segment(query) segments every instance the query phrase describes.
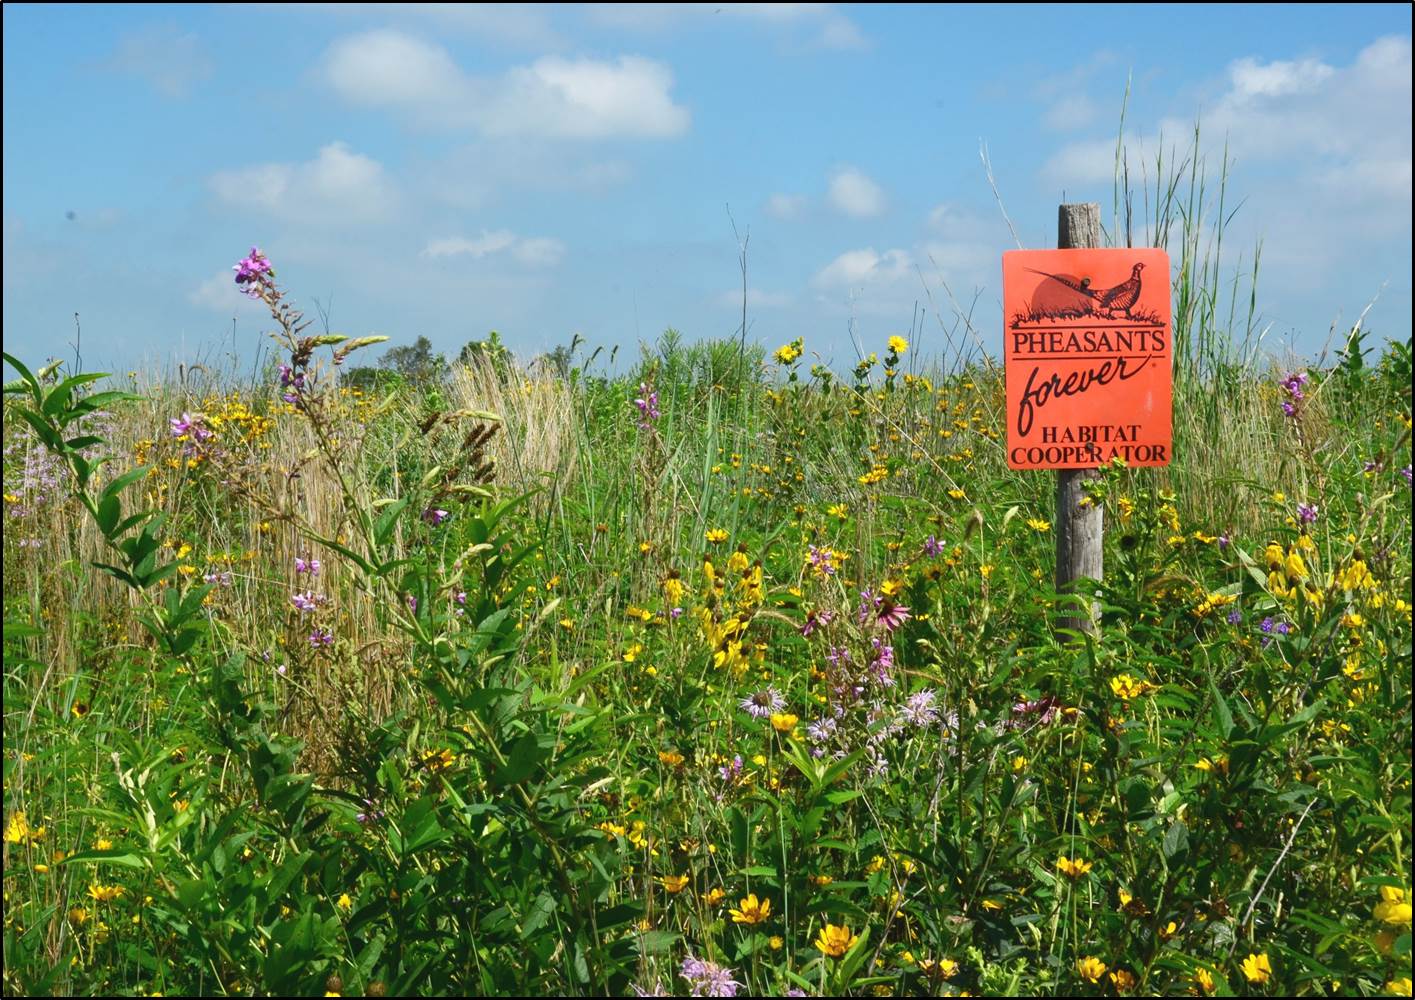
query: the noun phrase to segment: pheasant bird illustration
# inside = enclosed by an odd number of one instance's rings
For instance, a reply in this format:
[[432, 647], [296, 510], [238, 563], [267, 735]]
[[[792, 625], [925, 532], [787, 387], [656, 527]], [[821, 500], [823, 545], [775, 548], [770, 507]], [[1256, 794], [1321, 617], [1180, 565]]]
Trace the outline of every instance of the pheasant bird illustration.
[[1133, 267], [1131, 277], [1126, 281], [1109, 289], [1097, 290], [1090, 287], [1090, 280], [1086, 278], [1078, 280], [1065, 275], [1059, 275], [1028, 268], [1033, 273], [1040, 274], [1058, 282], [1095, 301], [1094, 311], [1108, 319], [1113, 319], [1118, 310], [1128, 319], [1132, 318], [1130, 312], [1138, 300], [1141, 292], [1141, 272], [1145, 265], [1137, 262]]

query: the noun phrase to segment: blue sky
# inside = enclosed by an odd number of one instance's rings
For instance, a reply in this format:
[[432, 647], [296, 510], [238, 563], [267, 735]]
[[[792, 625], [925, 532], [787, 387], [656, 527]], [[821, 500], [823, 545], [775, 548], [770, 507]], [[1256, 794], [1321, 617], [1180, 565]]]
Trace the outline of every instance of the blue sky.
[[915, 340], [924, 354], [938, 353], [963, 309], [989, 349], [1000, 354], [1000, 253], [1015, 246], [979, 158], [986, 143], [1002, 204], [1026, 247], [1053, 246], [1058, 201], [1099, 200], [1110, 224], [1114, 151], [1124, 93], [1132, 165], [1188, 138], [1197, 117], [1212, 182], [1227, 141], [1231, 222], [1222, 251], [1234, 271], [1262, 240], [1258, 301], [1266, 350], [1313, 353], [1373, 302], [1364, 324], [1381, 336], [1408, 337], [1411, 317], [1411, 8], [1407, 5], [904, 7], [812, 5], [532, 6], [67, 7], [4, 5], [4, 347], [26, 359], [68, 355], [80, 314], [86, 368], [252, 355], [267, 317], [235, 292], [230, 267], [253, 244], [266, 250], [298, 303], [350, 335], [382, 333], [403, 344], [424, 333], [447, 354], [493, 329], [526, 358], [572, 338], [630, 349], [672, 325], [692, 339], [735, 335], [742, 310], [737, 233], [748, 236], [749, 336], [772, 347], [795, 337], [838, 368], [854, 364], [852, 337], [870, 351], [926, 314]]

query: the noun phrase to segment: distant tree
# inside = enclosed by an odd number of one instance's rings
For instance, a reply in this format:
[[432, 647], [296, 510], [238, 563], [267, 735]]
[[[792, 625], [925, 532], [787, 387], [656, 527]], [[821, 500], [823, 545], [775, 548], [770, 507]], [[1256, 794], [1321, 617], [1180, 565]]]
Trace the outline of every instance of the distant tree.
[[473, 340], [464, 345], [458, 355], [458, 363], [464, 366], [473, 367], [483, 363], [489, 363], [500, 378], [508, 377], [511, 367], [511, 354], [501, 340], [498, 332], [493, 329], [485, 340]]
[[419, 336], [412, 345], [401, 345], [388, 349], [379, 360], [380, 367], [394, 371], [408, 380], [420, 382], [434, 381], [440, 379], [447, 369], [447, 362], [441, 354], [434, 354], [429, 340], [424, 336]]

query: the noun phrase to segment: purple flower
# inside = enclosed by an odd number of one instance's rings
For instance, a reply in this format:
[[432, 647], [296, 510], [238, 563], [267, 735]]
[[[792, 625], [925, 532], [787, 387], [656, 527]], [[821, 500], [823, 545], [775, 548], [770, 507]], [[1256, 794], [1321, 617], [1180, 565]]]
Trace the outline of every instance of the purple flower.
[[908, 607], [886, 600], [881, 605], [877, 617], [877, 621], [891, 631], [899, 627], [911, 617], [911, 613]]
[[829, 610], [814, 610], [808, 611], [805, 623], [801, 626], [800, 633], [803, 637], [809, 637], [817, 628], [829, 625], [834, 618], [836, 612]]
[[1058, 717], [1061, 706], [1060, 700], [1053, 695], [1047, 695], [1035, 700], [1023, 700], [1015, 703], [1012, 709], [1012, 718], [1007, 724], [1007, 728], [1016, 728], [1027, 724], [1035, 716], [1035, 724], [1042, 726], [1049, 725]]
[[304, 559], [297, 556], [294, 561], [296, 573], [301, 574], [318, 575], [321, 565], [319, 559]]
[[645, 383], [640, 384], [640, 396], [633, 401], [633, 405], [638, 409], [640, 416], [639, 429], [646, 429], [650, 426], [650, 422], [659, 418], [661, 414], [658, 405], [658, 394]]
[[743, 762], [740, 755], [735, 755], [733, 760], [730, 764], [719, 767], [719, 774], [722, 779], [727, 782], [735, 781], [741, 774], [743, 767]]
[[944, 544], [931, 534], [923, 544], [923, 550], [925, 554], [932, 557], [940, 555], [944, 550]]
[[199, 442], [207, 440], [212, 436], [212, 432], [203, 426], [204, 417], [200, 414], [193, 415], [184, 411], [180, 418], [169, 418], [172, 436], [178, 438], [188, 435], [193, 440]]
[[809, 559], [813, 568], [824, 575], [834, 575], [836, 570], [829, 551], [821, 549], [814, 545], [809, 545]]
[[1406, 481], [1408, 486], [1412, 484], [1412, 466], [1408, 463], [1407, 466], [1400, 470], [1400, 474]]
[[736, 981], [730, 968], [700, 959], [690, 955], [683, 961], [679, 975], [690, 983], [690, 997], [736, 997], [738, 988], [745, 984]]
[[308, 613], [314, 611], [326, 601], [323, 595], [317, 594], [312, 591], [307, 591], [293, 593], [290, 598], [292, 605], [299, 611]]
[[930, 727], [938, 721], [939, 713], [936, 703], [937, 693], [934, 689], [925, 689], [910, 696], [901, 712], [901, 721], [917, 728]]
[[311, 632], [308, 637], [308, 641], [311, 647], [316, 648], [332, 646], [335, 640], [333, 634], [327, 630], [316, 626]]
[[1315, 505], [1302, 503], [1299, 503], [1297, 507], [1298, 519], [1304, 525], [1313, 523], [1317, 520], [1319, 508]]
[[421, 517], [424, 522], [434, 526], [438, 526], [448, 519], [450, 515], [449, 511], [442, 509], [429, 507], [423, 511]]
[[1231, 539], [1229, 535], [1226, 533], [1221, 533], [1217, 540], [1218, 546], [1220, 550], [1226, 550], [1231, 543]]
[[1231, 625], [1236, 625], [1241, 623], [1243, 617], [1241, 611], [1237, 608], [1235, 608], [1227, 614], [1227, 622]]
[[774, 713], [779, 713], [785, 706], [785, 699], [771, 686], [765, 689], [757, 692], [744, 699], [739, 703], [739, 707], [753, 717], [758, 719], [767, 718]]
[[258, 248], [252, 247], [249, 255], [232, 267], [236, 273], [235, 282], [243, 293], [254, 300], [260, 298], [261, 289], [275, 274], [269, 261]]
[[211, 571], [204, 575], [203, 579], [206, 583], [218, 585], [225, 587], [231, 586], [233, 581], [233, 574], [229, 571]]

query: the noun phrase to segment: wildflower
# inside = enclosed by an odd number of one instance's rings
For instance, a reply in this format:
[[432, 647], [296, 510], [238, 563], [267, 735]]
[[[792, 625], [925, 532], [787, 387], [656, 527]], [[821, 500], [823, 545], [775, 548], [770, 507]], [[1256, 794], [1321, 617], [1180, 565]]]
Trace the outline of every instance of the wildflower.
[[1128, 970], [1122, 969], [1117, 969], [1109, 973], [1108, 977], [1118, 993], [1125, 993], [1133, 989], [1136, 983], [1136, 978], [1133, 973]]
[[4, 838], [6, 842], [17, 844], [33, 844], [45, 837], [48, 830], [42, 826], [35, 828], [31, 828], [23, 811], [13, 812], [5, 828]]
[[1393, 996], [1397, 996], [1408, 997], [1412, 996], [1412, 977], [1407, 976], [1389, 981], [1385, 984], [1384, 989]]
[[706, 905], [710, 907], [714, 907], [726, 897], [726, 891], [719, 886], [701, 894], [701, 898]]
[[1199, 991], [1204, 995], [1209, 995], [1213, 993], [1215, 989], [1215, 981], [1211, 970], [1205, 967], [1201, 966], [1193, 972], [1193, 979]]
[[1039, 533], [1044, 533], [1050, 530], [1051, 526], [1050, 522], [1043, 519], [1038, 519], [1032, 518], [1027, 520], [1027, 525], [1035, 531]]
[[1142, 696], [1149, 690], [1150, 685], [1143, 681], [1138, 680], [1127, 673], [1123, 673], [1112, 678], [1110, 684], [1112, 691], [1116, 697], [1126, 701]]
[[755, 718], [767, 718], [780, 712], [785, 706], [785, 700], [772, 686], [743, 699], [738, 706]]
[[444, 509], [429, 507], [422, 512], [421, 519], [426, 523], [435, 527], [440, 525], [450, 517], [450, 512]]
[[337, 901], [338, 908], [347, 912], [352, 909], [352, 899], [346, 892], [340, 895]]
[[888, 600], [883, 600], [877, 613], [877, 622], [885, 626], [890, 632], [899, 627], [911, 617], [911, 612], [908, 607], [896, 604]]
[[803, 342], [799, 339], [778, 348], [774, 355], [778, 361], [784, 364], [791, 364], [804, 353], [802, 350]]
[[726, 540], [728, 535], [725, 529], [719, 528], [715, 528], [705, 531], [705, 539], [710, 543], [720, 543]]
[[92, 883], [88, 890], [88, 895], [97, 902], [107, 902], [117, 899], [126, 891], [125, 887], [118, 885], [106, 886], [99, 883]]
[[677, 894], [683, 891], [686, 887], [689, 881], [689, 877], [686, 873], [681, 875], [673, 875], [661, 877], [658, 880], [667, 893]]
[[297, 556], [294, 561], [297, 575], [307, 574], [313, 576], [319, 573], [321, 564], [318, 559], [305, 559]]
[[732, 917], [734, 923], [749, 925], [756, 925], [770, 918], [771, 906], [769, 900], [759, 900], [755, 893], [750, 893], [739, 902], [739, 908], [730, 909], [729, 913]]
[[847, 925], [835, 925], [827, 923], [821, 928], [813, 945], [826, 956], [834, 958], [839, 958], [846, 954], [859, 940], [858, 935], [853, 934]]
[[1106, 963], [1095, 957], [1084, 957], [1076, 961], [1076, 971], [1086, 981], [1094, 984], [1098, 982], [1107, 970]]
[[1412, 905], [1404, 890], [1394, 886], [1381, 886], [1379, 889], [1381, 900], [1374, 908], [1373, 915], [1377, 920], [1389, 925], [1410, 927], [1412, 922]]
[[771, 725], [778, 733], [787, 734], [792, 733], [799, 720], [795, 714], [774, 712], [770, 716]]
[[659, 402], [657, 392], [645, 383], [640, 384], [640, 396], [634, 400], [633, 404], [640, 413], [639, 429], [646, 429], [650, 426], [650, 422], [660, 417]]
[[309, 645], [313, 648], [328, 647], [333, 645], [335, 641], [334, 635], [324, 628], [316, 627], [311, 632], [307, 638]]
[[737, 989], [745, 984], [735, 981], [731, 968], [696, 958], [690, 954], [684, 960], [680, 969], [680, 976], [690, 983], [690, 997], [736, 997]]
[[896, 335], [888, 337], [887, 345], [890, 351], [896, 355], [902, 355], [908, 351], [910, 345], [904, 337]]
[[1273, 971], [1268, 957], [1266, 953], [1258, 954], [1250, 953], [1242, 964], [1242, 970], [1248, 982], [1254, 984], [1265, 984], [1271, 976]]
[[325, 602], [325, 598], [321, 595], [308, 590], [303, 592], [293, 593], [290, 598], [291, 604], [299, 611], [308, 613], [314, 611]]
[[1297, 507], [1298, 518], [1301, 524], [1306, 525], [1314, 523], [1318, 517], [1319, 508], [1315, 505], [1299, 503]]
[[253, 299], [260, 298], [261, 290], [274, 276], [274, 271], [269, 261], [260, 249], [252, 247], [249, 255], [231, 268], [236, 272], [235, 282], [244, 294]]
[[935, 704], [937, 693], [934, 689], [926, 689], [915, 693], [908, 698], [904, 707], [901, 711], [901, 717], [904, 722], [917, 728], [923, 728], [930, 727], [938, 721], [939, 711]]
[[935, 557], [941, 554], [944, 550], [944, 544], [931, 534], [923, 543], [923, 550], [926, 555], [931, 557]]
[[1057, 857], [1056, 866], [1058, 871], [1072, 879], [1078, 879], [1088, 873], [1093, 868], [1093, 863], [1079, 858], [1071, 859], [1063, 855]]

